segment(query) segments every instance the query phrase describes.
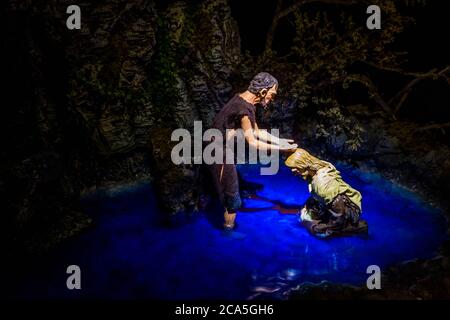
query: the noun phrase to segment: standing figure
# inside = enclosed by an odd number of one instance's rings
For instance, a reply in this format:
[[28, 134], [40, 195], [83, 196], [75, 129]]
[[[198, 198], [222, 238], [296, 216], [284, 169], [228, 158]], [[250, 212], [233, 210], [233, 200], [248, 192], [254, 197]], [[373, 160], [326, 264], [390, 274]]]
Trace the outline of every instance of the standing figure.
[[293, 140], [279, 138], [272, 135], [265, 130], [259, 129], [255, 117], [256, 106], [260, 105], [264, 107], [274, 99], [277, 93], [278, 86], [278, 82], [271, 74], [264, 72], [260, 72], [252, 79], [248, 88], [245, 92], [234, 95], [230, 101], [219, 111], [214, 120], [212, 127], [220, 130], [224, 139], [223, 154], [224, 160], [222, 164], [215, 163], [208, 166], [214, 181], [215, 186], [224, 209], [224, 220], [223, 227], [226, 232], [231, 232], [235, 226], [236, 211], [241, 207], [242, 203], [239, 191], [239, 181], [235, 163], [225, 163], [226, 153], [233, 153], [232, 149], [225, 147], [226, 141], [236, 138], [236, 130], [242, 129], [246, 140], [251, 148], [268, 151], [273, 150], [293, 152], [298, 145], [292, 144]]

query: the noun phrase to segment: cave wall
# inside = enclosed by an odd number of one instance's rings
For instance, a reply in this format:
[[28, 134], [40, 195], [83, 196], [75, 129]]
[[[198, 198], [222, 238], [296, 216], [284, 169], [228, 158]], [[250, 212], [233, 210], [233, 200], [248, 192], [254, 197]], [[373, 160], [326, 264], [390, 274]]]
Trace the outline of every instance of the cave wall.
[[2, 43], [8, 55], [3, 76], [6, 84], [7, 105], [3, 128], [5, 132], [1, 166], [1, 194], [7, 198], [7, 223], [1, 225], [5, 239], [29, 247], [39, 242], [55, 243], [89, 226], [92, 221], [80, 212], [78, 200], [82, 194], [108, 185], [143, 179], [153, 179], [157, 185], [162, 207], [170, 214], [190, 210], [195, 206], [195, 189], [196, 169], [191, 166], [174, 166], [170, 160], [170, 130], [179, 127], [192, 129], [194, 120], [202, 120], [204, 125], [210, 124], [215, 114], [232, 95], [234, 79], [239, 76], [236, 69], [240, 61], [240, 39], [237, 25], [225, 0], [211, 0], [193, 3], [177, 1], [168, 4], [149, 1], [107, 1], [81, 2], [81, 30], [67, 30], [66, 25], [66, 9], [70, 1], [46, 1], [46, 3], [13, 1], [6, 4], [7, 18], [1, 21], [6, 33]]
[[[434, 132], [419, 132], [414, 124], [389, 119], [372, 106], [356, 105], [328, 118], [319, 115], [313, 104], [306, 105], [291, 94], [292, 84], [299, 80], [291, 64], [264, 57], [249, 59], [241, 50], [239, 30], [227, 0], [183, 1], [111, 1], [79, 2], [82, 12], [81, 30], [67, 30], [66, 25], [66, 9], [70, 2], [53, 0], [45, 4], [16, 1], [5, 3], [7, 17], [1, 21], [5, 36], [2, 43], [8, 58], [3, 59], [6, 100], [2, 126], [1, 177], [0, 192], [8, 201], [6, 205], [6, 223], [2, 225], [2, 236], [14, 241], [32, 243], [55, 243], [91, 225], [91, 220], [82, 214], [78, 201], [82, 194], [106, 186], [148, 178], [154, 182], [163, 211], [172, 214], [195, 210], [201, 179], [198, 167], [188, 165], [176, 166], [170, 161], [170, 134], [176, 128], [192, 129], [194, 120], [202, 120], [204, 128], [210, 125], [215, 114], [236, 91], [243, 90], [250, 77], [263, 69], [274, 74], [280, 80], [280, 94], [274, 104], [259, 113], [261, 127], [278, 128], [284, 137], [294, 137], [301, 146], [330, 161], [342, 160], [366, 169], [378, 171], [409, 186], [426, 185], [431, 197], [450, 192], [449, 147], [434, 142]], [[360, 149], [348, 148], [350, 138], [345, 132], [337, 131], [325, 138], [317, 133], [337, 124], [364, 128], [360, 135]], [[54, 240], [36, 241], [49, 235]]]
[[[47, 2], [11, 1], [4, 4], [6, 15], [0, 21], [3, 33], [2, 50], [7, 56], [2, 60], [4, 101], [2, 105], [0, 187], [0, 196], [6, 200], [0, 234], [8, 256], [22, 250], [29, 252], [44, 252], [64, 240], [92, 226], [92, 220], [82, 213], [79, 202], [81, 194], [107, 186], [148, 178], [154, 182], [163, 211], [170, 215], [195, 210], [201, 179], [198, 168], [190, 165], [176, 166], [170, 161], [170, 136], [172, 129], [182, 127], [192, 130], [194, 120], [202, 120], [205, 127], [210, 124], [215, 114], [237, 90], [242, 90], [250, 77], [262, 68], [274, 74], [280, 81], [280, 95], [274, 104], [259, 114], [261, 127], [280, 129], [282, 136], [295, 138], [298, 143], [326, 160], [350, 162], [354, 166], [378, 172], [423, 194], [430, 202], [446, 200], [450, 190], [450, 147], [436, 140], [436, 131], [420, 131], [416, 123], [390, 120], [371, 105], [356, 105], [346, 108], [346, 113], [330, 118], [321, 117], [315, 109], [304, 105], [290, 95], [291, 85], [298, 79], [291, 65], [246, 59], [241, 51], [239, 30], [226, 0], [184, 1], [128, 1], [124, 0], [79, 2], [82, 12], [82, 30], [69, 31], [66, 27], [66, 9], [70, 1], [52, 0]], [[439, 297], [440, 292], [424, 291], [419, 287], [433, 288], [439, 279], [448, 279], [448, 242], [442, 253], [445, 257], [429, 262], [410, 263], [407, 268], [417, 269], [406, 280], [395, 278], [404, 271], [395, 271], [389, 278], [394, 288], [391, 298]], [[326, 137], [317, 134], [326, 129], [342, 121], [349, 127], [361, 127], [361, 147], [356, 149], [347, 148], [348, 134], [338, 131]], [[311, 293], [308, 288], [300, 288], [292, 294], [304, 297]], [[419, 285], [408, 283], [409, 291], [404, 291], [404, 283], [416, 278], [422, 279]], [[436, 276], [428, 277], [431, 264]], [[321, 297], [327, 296], [319, 287]], [[352, 292], [344, 297], [354, 297]]]

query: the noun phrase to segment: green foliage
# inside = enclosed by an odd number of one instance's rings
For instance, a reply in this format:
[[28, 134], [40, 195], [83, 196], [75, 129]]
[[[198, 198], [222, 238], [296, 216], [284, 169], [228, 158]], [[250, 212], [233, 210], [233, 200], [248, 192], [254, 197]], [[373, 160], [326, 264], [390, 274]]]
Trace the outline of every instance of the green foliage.
[[[89, 91], [91, 96], [95, 98], [99, 106], [105, 105], [105, 102], [112, 102], [110, 103], [120, 102], [124, 105], [132, 107], [142, 105], [148, 103], [149, 99], [148, 90], [148, 83], [144, 83], [144, 86], [137, 89], [123, 86], [117, 86], [112, 80], [108, 81], [100, 76], [102, 69], [109, 67], [99, 63], [87, 64], [75, 74], [72, 80], [72, 87], [76, 88], [80, 87], [85, 88]], [[71, 94], [75, 94], [73, 91]]]
[[152, 100], [155, 111], [155, 118], [156, 118], [163, 122], [172, 122], [173, 111], [173, 107], [178, 102], [179, 98], [177, 94], [177, 77], [178, 79], [176, 53], [170, 38], [169, 35], [168, 29], [162, 18], [158, 18], [157, 46], [155, 55], [152, 62], [151, 79], [151, 86]]
[[[403, 56], [401, 52], [395, 52], [392, 47], [397, 35], [402, 32], [411, 19], [400, 14], [393, 1], [363, 1], [358, 11], [370, 4], [378, 4], [381, 8], [383, 15], [382, 30], [368, 30], [364, 21], [355, 21], [356, 15], [348, 8], [342, 7], [338, 14], [334, 12], [306, 10], [295, 12], [293, 22], [295, 26], [296, 33], [291, 50], [289, 74], [288, 78], [293, 79], [289, 91], [298, 101], [298, 107], [303, 110], [299, 113], [301, 117], [304, 112], [308, 110], [317, 115], [320, 124], [315, 133], [316, 138], [325, 139], [329, 144], [337, 136], [345, 137], [345, 147], [352, 151], [356, 151], [362, 144], [362, 130], [355, 120], [348, 116], [344, 116], [345, 107], [340, 101], [340, 95], [343, 89], [348, 89], [354, 79], [350, 76], [357, 64], [397, 67], [401, 65]], [[371, 94], [373, 88], [367, 91], [367, 97]]]
[[[183, 8], [184, 10], [179, 18], [172, 18], [173, 22], [163, 16], [159, 17], [157, 22], [158, 26], [156, 53], [152, 62], [152, 67], [150, 76], [151, 80], [150, 88], [156, 121], [171, 125], [174, 124], [175, 105], [180, 102], [179, 89], [179, 82], [187, 68], [180, 65], [188, 53], [190, 44], [194, 34], [194, 26], [189, 9]], [[171, 23], [179, 23], [179, 26], [172, 26]]]
[[69, 94], [73, 97], [81, 95], [76, 88], [83, 88], [87, 91], [85, 96], [91, 98], [97, 107], [91, 112], [101, 115], [104, 108], [113, 105], [121, 105], [137, 112], [145, 105], [151, 105], [151, 122], [157, 125], [171, 126], [175, 124], [175, 105], [180, 102], [180, 94], [179, 83], [180, 79], [186, 76], [187, 68], [181, 64], [186, 55], [188, 55], [190, 46], [195, 33], [195, 26], [192, 13], [195, 8], [185, 7], [176, 12], [174, 16], [168, 17], [161, 13], [156, 22], [156, 46], [148, 72], [148, 76], [138, 88], [119, 84], [121, 67], [123, 60], [123, 55], [127, 54], [128, 50], [118, 36], [111, 41], [114, 51], [109, 47], [100, 58], [87, 62], [80, 63], [79, 68], [73, 68], [72, 81], [71, 87], [76, 89]]
[[[316, 129], [314, 138], [318, 141], [322, 141], [329, 145], [333, 145], [333, 147], [339, 149], [338, 151], [347, 151], [351, 152], [356, 151], [361, 147], [363, 142], [362, 135], [364, 130], [360, 125], [355, 123], [352, 119], [344, 115], [340, 106], [336, 104], [335, 106], [322, 110], [318, 111], [318, 115], [322, 118], [322, 123], [317, 126]], [[344, 140], [342, 144], [335, 144], [336, 137], [340, 137]]]

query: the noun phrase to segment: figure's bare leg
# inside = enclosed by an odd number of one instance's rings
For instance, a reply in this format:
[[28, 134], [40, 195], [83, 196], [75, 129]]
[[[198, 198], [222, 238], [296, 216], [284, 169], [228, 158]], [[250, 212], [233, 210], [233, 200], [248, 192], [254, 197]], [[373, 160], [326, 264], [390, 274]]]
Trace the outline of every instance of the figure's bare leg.
[[224, 227], [227, 229], [233, 229], [235, 224], [236, 213], [235, 212], [231, 213], [230, 211], [230, 213], [226, 210], [224, 214]]
[[238, 232], [234, 230], [235, 226], [235, 224], [236, 212], [231, 212], [225, 211], [224, 216], [224, 231], [223, 231], [225, 235], [230, 237], [234, 239], [243, 239], [247, 236], [245, 234]]

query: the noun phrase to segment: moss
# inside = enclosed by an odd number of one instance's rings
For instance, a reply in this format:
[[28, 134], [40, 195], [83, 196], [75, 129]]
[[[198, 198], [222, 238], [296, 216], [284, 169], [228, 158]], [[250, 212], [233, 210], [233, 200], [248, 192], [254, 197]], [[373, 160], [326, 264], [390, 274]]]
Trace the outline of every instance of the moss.
[[151, 97], [155, 113], [155, 118], [162, 122], [173, 123], [174, 106], [178, 103], [179, 99], [177, 87], [178, 69], [176, 57], [176, 52], [171, 42], [168, 28], [161, 16], [157, 21], [158, 29], [156, 36], [156, 51], [152, 62], [150, 87]]
[[47, 253], [51, 250], [69, 239], [81, 234], [86, 231], [94, 225], [93, 220], [85, 214], [77, 211], [68, 211], [55, 221], [50, 222], [46, 225], [35, 229], [24, 236], [25, 239], [21, 239], [23, 242], [25, 253], [30, 254], [43, 254]]
[[[150, 90], [150, 86], [148, 81], [145, 81], [141, 87], [137, 89], [126, 87], [119, 87], [114, 79], [118, 79], [118, 76], [113, 75], [120, 71], [114, 71], [114, 67], [109, 68], [109, 64], [105, 62], [105, 63], [100, 62], [94, 66], [94, 65], [86, 64], [83, 68], [73, 75], [72, 86], [73, 90], [78, 90], [79, 88], [83, 88], [89, 92], [89, 97], [95, 97], [97, 103], [102, 104], [106, 102], [115, 103], [120, 102], [124, 105], [132, 107], [135, 106], [140, 106], [149, 102]], [[102, 72], [106, 69], [112, 69], [108, 72]], [[73, 92], [68, 94], [70, 96], [76, 94]], [[106, 79], [108, 78], [112, 78], [108, 81]]]
[[173, 116], [175, 112], [174, 107], [182, 99], [179, 95], [178, 80], [191, 77], [188, 70], [189, 69], [179, 64], [187, 58], [194, 39], [195, 27], [193, 13], [196, 10], [191, 7], [183, 8], [181, 16], [176, 22], [181, 23], [180, 30], [170, 30], [170, 23], [175, 23], [163, 15], [157, 19], [156, 52], [152, 62], [150, 86], [151, 97], [155, 112], [155, 117], [158, 122], [163, 122], [168, 125], [176, 125]]

